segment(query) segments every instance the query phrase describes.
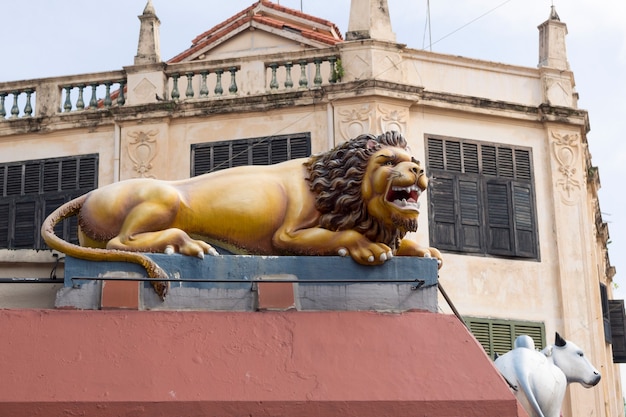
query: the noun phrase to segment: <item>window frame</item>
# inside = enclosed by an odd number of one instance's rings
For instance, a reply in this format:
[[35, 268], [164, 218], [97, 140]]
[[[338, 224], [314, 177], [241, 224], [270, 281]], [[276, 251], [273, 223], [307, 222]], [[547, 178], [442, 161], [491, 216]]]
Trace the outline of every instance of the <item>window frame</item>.
[[528, 147], [426, 134], [425, 139], [427, 171], [431, 183], [428, 190], [430, 244], [441, 250], [464, 254], [504, 257], [515, 259], [540, 260], [539, 240], [533, 166], [532, 149]]
[[220, 141], [191, 144], [191, 165], [190, 173], [191, 177], [238, 166], [253, 165], [268, 165], [302, 157], [307, 157], [311, 155], [311, 135], [309, 131], [300, 133]]
[[[98, 184], [99, 154], [85, 154], [71, 156], [0, 163], [0, 249], [18, 250], [23, 249], [45, 250], [49, 248], [42, 239], [40, 231], [43, 220], [60, 205], [96, 188]], [[56, 224], [55, 232], [66, 241], [78, 243], [77, 231], [78, 227], [77, 219], [73, 217]]]
[[525, 334], [530, 336], [533, 340], [537, 349], [543, 349], [547, 344], [545, 332], [545, 324], [541, 322], [517, 320], [497, 319], [467, 316], [463, 318], [464, 323], [480, 344], [490, 358], [495, 359], [495, 354], [502, 355], [513, 349], [515, 339], [519, 336]]

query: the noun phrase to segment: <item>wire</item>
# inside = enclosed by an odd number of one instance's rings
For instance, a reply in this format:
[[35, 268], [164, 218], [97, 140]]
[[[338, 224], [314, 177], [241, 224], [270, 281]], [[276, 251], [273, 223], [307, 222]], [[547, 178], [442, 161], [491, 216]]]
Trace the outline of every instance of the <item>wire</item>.
[[[505, 0], [505, 1], [496, 6], [477, 17], [456, 29], [435, 41], [430, 43], [428, 46], [432, 52], [432, 46], [461, 30], [480, 19], [485, 16], [489, 14], [508, 3], [513, 0]], [[427, 48], [422, 48], [423, 51]]]

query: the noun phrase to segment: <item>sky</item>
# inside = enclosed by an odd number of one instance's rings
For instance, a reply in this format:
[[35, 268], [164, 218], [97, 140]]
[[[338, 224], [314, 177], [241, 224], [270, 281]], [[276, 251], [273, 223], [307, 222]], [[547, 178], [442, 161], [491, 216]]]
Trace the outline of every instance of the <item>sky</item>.
[[[600, 2], [589, 0], [388, 0], [392, 26], [398, 41], [412, 48], [536, 68], [538, 61], [538, 25], [547, 20], [552, 4], [568, 29], [567, 44], [568, 59], [575, 76], [580, 108], [589, 111], [591, 130], [587, 136], [594, 163], [599, 168], [601, 182], [600, 205], [604, 220], [609, 223], [610, 241], [609, 250], [611, 261], [617, 270], [614, 298], [626, 298], [626, 213], [623, 208], [620, 181], [626, 172], [626, 37], [626, 2], [622, 0], [607, 0]], [[110, 0], [104, 1], [76, 0], [22, 0], [2, 2], [2, 39], [0, 43], [0, 82], [64, 75], [115, 70], [131, 65], [136, 54], [140, 16], [147, 0]], [[254, 0], [152, 0], [160, 22], [161, 59], [167, 60], [189, 47], [193, 38], [254, 3]], [[274, 0], [282, 5], [334, 22], [345, 36], [348, 26], [350, 0]]]

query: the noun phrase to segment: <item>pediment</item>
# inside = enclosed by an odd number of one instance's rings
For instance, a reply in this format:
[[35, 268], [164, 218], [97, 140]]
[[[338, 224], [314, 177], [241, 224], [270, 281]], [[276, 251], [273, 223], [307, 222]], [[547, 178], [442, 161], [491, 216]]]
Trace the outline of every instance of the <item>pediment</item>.
[[244, 56], [294, 51], [305, 49], [325, 48], [344, 41], [336, 25], [331, 22], [274, 3], [266, 0], [261, 0], [193, 39], [191, 47], [177, 55], [167, 62], [184, 62], [207, 59], [224, 59]]

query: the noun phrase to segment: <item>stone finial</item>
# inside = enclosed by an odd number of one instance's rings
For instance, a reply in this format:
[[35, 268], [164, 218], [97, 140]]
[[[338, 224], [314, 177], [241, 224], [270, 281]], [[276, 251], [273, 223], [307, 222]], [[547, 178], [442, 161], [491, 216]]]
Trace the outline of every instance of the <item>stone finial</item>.
[[161, 61], [160, 52], [160, 40], [159, 33], [160, 21], [156, 14], [151, 0], [148, 0], [142, 15], [138, 16], [140, 22], [140, 30], [137, 54], [134, 60], [134, 64], [137, 65], [157, 63]]
[[561, 22], [554, 6], [551, 6], [550, 18], [538, 26], [539, 32], [539, 67], [547, 67], [562, 70], [569, 70], [569, 64], [567, 58], [565, 38], [567, 34], [567, 27], [565, 23]]
[[345, 40], [373, 39], [392, 42], [396, 42], [396, 38], [395, 34], [392, 30], [387, 0], [351, 0], [351, 5], [348, 29]]
[[549, 20], [553, 20], [560, 21], [560, 18], [556, 11], [555, 7], [553, 4], [551, 7], [550, 17], [549, 15]]

